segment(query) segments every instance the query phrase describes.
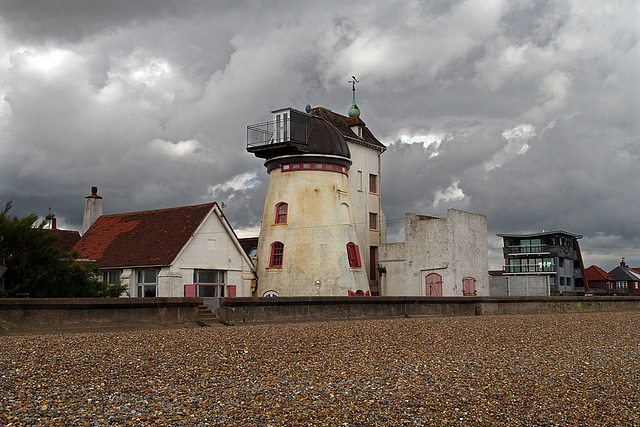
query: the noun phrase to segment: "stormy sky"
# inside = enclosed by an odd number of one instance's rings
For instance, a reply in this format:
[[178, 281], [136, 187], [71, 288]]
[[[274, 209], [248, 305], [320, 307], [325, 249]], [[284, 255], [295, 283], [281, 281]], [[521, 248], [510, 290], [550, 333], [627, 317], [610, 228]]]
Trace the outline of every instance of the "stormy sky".
[[501, 241], [494, 233], [564, 230], [583, 235], [581, 246], [586, 266], [596, 264], [609, 271], [624, 257], [629, 265], [640, 267], [640, 10], [636, 0], [460, 1], [225, 1], [95, 0], [23, 1], [0, 0], [0, 202], [13, 201], [15, 214], [55, 212], [61, 228], [81, 229], [84, 198], [96, 184], [108, 214], [218, 201], [239, 235], [257, 235], [268, 179], [261, 161], [246, 152], [246, 125], [269, 120], [271, 110], [281, 107], [323, 106], [345, 115], [351, 103], [350, 76], [358, 76], [357, 100], [366, 124], [388, 148], [382, 157], [382, 195], [391, 241], [403, 240], [404, 212], [443, 216], [449, 207], [488, 215], [490, 268], [501, 268]]

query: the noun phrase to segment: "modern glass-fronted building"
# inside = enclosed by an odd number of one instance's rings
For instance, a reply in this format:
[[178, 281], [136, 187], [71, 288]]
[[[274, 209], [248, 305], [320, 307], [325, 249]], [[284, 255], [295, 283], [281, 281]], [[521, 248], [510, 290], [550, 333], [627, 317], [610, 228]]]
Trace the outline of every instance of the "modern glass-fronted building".
[[[559, 230], [554, 231], [530, 234], [497, 234], [503, 238], [504, 275], [509, 276], [523, 276], [523, 278], [535, 278], [538, 287], [544, 286], [548, 295], [585, 291], [584, 276], [584, 269], [578, 241], [583, 236]], [[528, 280], [519, 280], [511, 283], [528, 283]]]

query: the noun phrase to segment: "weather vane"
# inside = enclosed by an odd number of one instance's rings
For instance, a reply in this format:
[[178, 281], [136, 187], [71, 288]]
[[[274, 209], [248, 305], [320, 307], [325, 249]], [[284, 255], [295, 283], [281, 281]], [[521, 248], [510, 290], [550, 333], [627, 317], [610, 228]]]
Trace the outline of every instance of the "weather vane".
[[352, 84], [352, 89], [355, 93], [355, 83], [359, 83], [359, 79], [358, 81], [355, 76], [352, 75], [352, 79], [354, 79], [347, 82]]

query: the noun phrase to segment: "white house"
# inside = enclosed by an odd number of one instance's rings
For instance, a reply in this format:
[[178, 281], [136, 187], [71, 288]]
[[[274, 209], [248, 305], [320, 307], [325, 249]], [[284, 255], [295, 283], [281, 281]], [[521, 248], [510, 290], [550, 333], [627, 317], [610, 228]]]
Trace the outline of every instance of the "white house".
[[[228, 221], [217, 204], [213, 202], [205, 204], [139, 212], [96, 216], [74, 248], [80, 255], [80, 259], [97, 262], [105, 280], [111, 283], [121, 282], [128, 285], [130, 297], [181, 297], [185, 296], [220, 297], [251, 296], [252, 286], [255, 282], [253, 263], [243, 249]], [[102, 213], [102, 199], [93, 188], [90, 203], [101, 205], [85, 211]]]

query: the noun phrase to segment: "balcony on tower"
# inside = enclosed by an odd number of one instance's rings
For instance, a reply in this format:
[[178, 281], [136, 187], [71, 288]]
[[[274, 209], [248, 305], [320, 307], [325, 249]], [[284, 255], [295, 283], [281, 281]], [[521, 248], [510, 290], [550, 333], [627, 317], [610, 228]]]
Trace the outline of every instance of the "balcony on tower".
[[328, 154], [341, 156], [349, 158], [350, 154], [347, 144], [339, 130], [322, 118], [290, 108], [286, 108], [272, 111], [274, 120], [247, 126], [247, 151], [260, 158], [271, 159], [281, 156], [311, 154]]

